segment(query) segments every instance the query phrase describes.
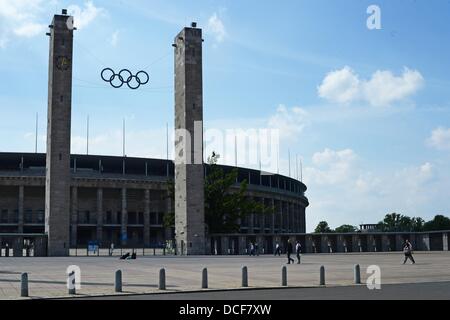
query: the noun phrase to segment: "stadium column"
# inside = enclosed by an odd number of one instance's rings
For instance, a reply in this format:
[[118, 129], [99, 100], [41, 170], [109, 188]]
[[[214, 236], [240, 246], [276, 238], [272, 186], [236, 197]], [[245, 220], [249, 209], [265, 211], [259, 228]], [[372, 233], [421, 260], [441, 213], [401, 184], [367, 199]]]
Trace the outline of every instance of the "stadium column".
[[150, 244], [150, 191], [149, 189], [145, 189], [144, 194], [144, 241], [144, 246], [149, 248]]
[[175, 61], [175, 175], [175, 219], [176, 241], [178, 254], [196, 255], [195, 254], [206, 254], [205, 238], [204, 195], [203, 141], [203, 113], [202, 80], [202, 32], [193, 22], [192, 27], [185, 27], [176, 37], [174, 41]]
[[[249, 233], [253, 234], [255, 232], [254, 228], [255, 230], [255, 215], [253, 212], [248, 215], [249, 221]], [[255, 197], [251, 197], [252, 199], [250, 200], [254, 201], [255, 199]]]
[[73, 24], [73, 18], [64, 14], [54, 16], [50, 29], [49, 73], [48, 88], [48, 117], [47, 140], [46, 173], [45, 212], [45, 231], [48, 237], [48, 256], [69, 256], [70, 236], [70, 185], [71, 181], [70, 168], [70, 150], [72, 83]]
[[78, 217], [78, 187], [74, 186], [72, 187], [71, 202], [71, 225], [70, 223], [71, 233], [70, 237], [71, 241], [71, 246], [77, 246], [77, 237]]
[[19, 187], [18, 207], [18, 233], [23, 233], [24, 219], [24, 186], [22, 185], [20, 186]]
[[275, 232], [275, 222], [276, 218], [275, 205], [275, 201], [273, 197], [271, 199], [272, 212], [271, 215], [271, 233], [274, 234]]
[[288, 201], [286, 201], [285, 203], [285, 207], [286, 215], [285, 213], [286, 219], [286, 232], [290, 233], [290, 205]]
[[128, 237], [127, 232], [127, 223], [128, 219], [127, 210], [127, 189], [122, 187], [121, 192], [121, 242], [122, 246], [127, 244]]
[[260, 197], [260, 201], [263, 208], [262, 214], [259, 216], [261, 216], [261, 220], [260, 218], [261, 223], [260, 228], [261, 228], [260, 233], [265, 233], [265, 221], [266, 217], [265, 210], [265, 199], [264, 197]]
[[284, 216], [284, 203], [282, 199], [280, 197], [279, 202], [279, 208], [280, 222], [279, 231], [280, 233], [284, 233], [284, 225], [285, 221]]
[[103, 239], [103, 220], [104, 222], [103, 213], [103, 189], [101, 188], [97, 188], [97, 231], [96, 229], [97, 236], [97, 240], [100, 246], [101, 246]]

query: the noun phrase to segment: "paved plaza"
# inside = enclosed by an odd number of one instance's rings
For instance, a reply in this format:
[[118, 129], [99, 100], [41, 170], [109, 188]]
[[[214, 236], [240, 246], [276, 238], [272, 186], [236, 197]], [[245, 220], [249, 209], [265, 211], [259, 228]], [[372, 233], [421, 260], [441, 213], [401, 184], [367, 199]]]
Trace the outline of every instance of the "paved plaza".
[[[77, 296], [100, 295], [114, 295], [114, 274], [117, 269], [123, 270], [123, 294], [132, 294], [174, 292], [201, 290], [201, 271], [205, 266], [208, 270], [209, 289], [236, 289], [241, 287], [241, 269], [244, 265], [248, 267], [249, 288], [272, 288], [281, 286], [281, 269], [286, 262], [285, 256], [277, 257], [265, 255], [256, 257], [240, 256], [190, 256], [186, 257], [166, 256], [150, 256], [140, 257], [136, 260], [120, 260], [116, 257], [74, 257], [52, 258], [0, 258], [0, 299], [17, 299], [20, 295], [20, 277], [22, 272], [27, 272], [29, 279], [29, 293], [31, 298], [47, 298], [67, 296], [66, 279], [66, 268], [70, 265], [78, 265], [81, 269], [81, 289], [77, 291]], [[353, 284], [353, 266], [360, 263], [362, 283], [367, 279], [366, 268], [370, 265], [380, 266], [382, 284], [391, 284], [441, 282], [450, 281], [450, 252], [419, 252], [415, 253], [416, 265], [402, 265], [403, 257], [402, 253], [397, 253], [333, 254], [311, 254], [302, 256], [302, 264], [287, 265], [289, 287], [319, 287], [319, 269], [321, 265], [326, 266], [326, 287], [347, 286]], [[159, 268], [166, 268], [167, 291], [158, 290]]]

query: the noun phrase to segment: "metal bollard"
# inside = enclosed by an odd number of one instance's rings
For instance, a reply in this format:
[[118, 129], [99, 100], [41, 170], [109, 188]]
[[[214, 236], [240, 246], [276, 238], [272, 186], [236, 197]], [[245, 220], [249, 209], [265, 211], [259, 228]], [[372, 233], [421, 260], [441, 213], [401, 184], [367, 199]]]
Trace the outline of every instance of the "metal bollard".
[[248, 287], [248, 270], [246, 266], [243, 266], [242, 269], [242, 287]]
[[354, 283], [357, 284], [361, 284], [361, 279], [360, 268], [359, 264], [356, 264], [354, 267]]
[[159, 290], [166, 290], [166, 280], [165, 269], [163, 268], [161, 268], [159, 272]]
[[115, 292], [122, 292], [122, 272], [121, 270], [117, 270], [115, 273]]
[[282, 276], [281, 285], [283, 286], [287, 286], [287, 268], [288, 267], [284, 266], [282, 268]]
[[320, 268], [320, 285], [325, 285], [325, 268], [326, 267], [322, 266]]
[[29, 296], [28, 285], [28, 274], [26, 273], [22, 273], [21, 278], [21, 297], [27, 297]]
[[75, 280], [75, 271], [72, 271], [69, 275], [69, 279], [68, 294], [73, 295], [77, 294], [76, 293]]
[[204, 289], [208, 288], [208, 275], [207, 268], [203, 268], [202, 273], [202, 289]]

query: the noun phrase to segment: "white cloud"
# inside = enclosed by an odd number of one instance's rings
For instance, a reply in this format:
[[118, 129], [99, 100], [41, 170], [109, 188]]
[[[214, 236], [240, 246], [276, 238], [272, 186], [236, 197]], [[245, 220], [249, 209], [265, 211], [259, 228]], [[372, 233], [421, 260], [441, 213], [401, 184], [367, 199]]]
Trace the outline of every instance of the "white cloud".
[[26, 37], [33, 37], [40, 34], [44, 34], [43, 33], [47, 25], [30, 22], [25, 24], [18, 28], [14, 30], [14, 33], [19, 36]]
[[305, 168], [305, 180], [318, 185], [331, 185], [343, 183], [351, 179], [356, 179], [357, 177], [354, 171], [355, 162], [357, 157], [353, 150], [347, 149], [337, 151], [326, 148], [324, 151], [315, 153], [312, 157], [312, 163], [314, 167]]
[[280, 104], [277, 108], [275, 114], [269, 117], [268, 122], [268, 127], [274, 129], [278, 129], [280, 133], [280, 138], [285, 139], [293, 140], [301, 133], [307, 122], [308, 113], [303, 109], [299, 107], [293, 107], [289, 109], [284, 105]]
[[45, 29], [46, 25], [42, 21], [40, 16], [45, 10], [46, 3], [42, 0], [18, 0], [14, 1], [8, 0], [0, 0], [0, 47], [3, 48], [10, 42], [12, 36], [25, 37], [30, 37], [38, 35]]
[[419, 71], [415, 70], [411, 70], [405, 67], [401, 76], [395, 76], [392, 72], [387, 70], [383, 71], [379, 70], [374, 73], [369, 80], [360, 79], [358, 75], [350, 67], [346, 66], [343, 69], [330, 72], [326, 75], [322, 83], [318, 88], [318, 96], [332, 102], [343, 103], [345, 104], [357, 101], [363, 101], [368, 103], [373, 106], [387, 106], [394, 102], [403, 100], [409, 97], [418, 91], [424, 85], [424, 79]]
[[320, 97], [340, 103], [347, 103], [354, 100], [358, 96], [359, 92], [360, 81], [358, 77], [351, 68], [347, 66], [340, 70], [334, 71], [327, 74], [322, 83], [318, 89], [318, 93]]
[[227, 35], [227, 33], [225, 27], [222, 21], [217, 14], [218, 13], [214, 13], [208, 20], [206, 31], [207, 32], [213, 35], [217, 43], [222, 43]]
[[307, 210], [308, 230], [312, 230], [320, 220], [326, 220], [333, 228], [345, 223], [357, 225], [363, 222], [368, 223], [375, 223], [381, 220], [386, 213], [395, 212], [411, 216], [431, 217], [434, 213], [430, 211], [431, 204], [447, 208], [448, 202], [442, 202], [442, 187], [448, 184], [448, 179], [439, 174], [435, 164], [427, 162], [418, 165], [408, 166], [397, 170], [383, 169], [375, 174], [363, 168], [361, 158], [351, 149], [335, 150], [328, 148], [314, 154], [311, 158], [310, 164], [304, 168], [304, 181], [308, 187], [307, 196], [310, 202], [310, 206]]
[[434, 129], [431, 134], [431, 136], [427, 141], [429, 145], [439, 150], [450, 150], [450, 128], [446, 128], [441, 127]]
[[[57, 0], [46, 1], [44, 0], [0, 0], [0, 48], [4, 48], [12, 41], [14, 37], [25, 38], [31, 38], [39, 35], [43, 36], [46, 29], [54, 12], [55, 6], [60, 4]], [[68, 12], [74, 15], [75, 25], [80, 29], [85, 27], [93, 21], [104, 9], [96, 7], [92, 1], [86, 1], [83, 9], [76, 5], [72, 5], [68, 7]]]
[[104, 10], [103, 8], [99, 8], [94, 5], [93, 1], [87, 1], [82, 9], [79, 5], [70, 5], [67, 9], [69, 14], [74, 16], [74, 26], [78, 29], [82, 29], [86, 27], [98, 17]]
[[110, 41], [110, 44], [114, 47], [116, 47], [118, 43], [119, 39], [119, 32], [118, 30], [116, 31], [112, 34]]

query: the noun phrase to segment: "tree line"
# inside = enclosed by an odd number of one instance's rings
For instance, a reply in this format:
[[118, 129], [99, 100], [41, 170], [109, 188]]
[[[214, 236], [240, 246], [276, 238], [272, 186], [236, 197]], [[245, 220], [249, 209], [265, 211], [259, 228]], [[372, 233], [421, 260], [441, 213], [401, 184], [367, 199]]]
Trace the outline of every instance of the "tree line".
[[[432, 220], [426, 221], [420, 217], [411, 217], [395, 213], [390, 213], [385, 216], [383, 220], [377, 223], [377, 230], [385, 232], [414, 232], [431, 231], [450, 230], [450, 218], [443, 215], [436, 215]], [[321, 221], [315, 229], [314, 233], [340, 233], [355, 232], [359, 230], [356, 226], [345, 224], [340, 226], [335, 229], [331, 229], [326, 221]]]

